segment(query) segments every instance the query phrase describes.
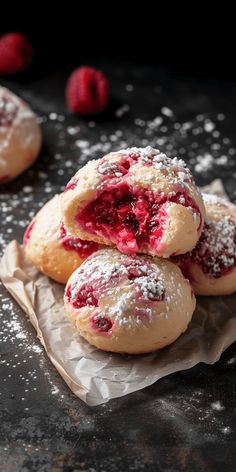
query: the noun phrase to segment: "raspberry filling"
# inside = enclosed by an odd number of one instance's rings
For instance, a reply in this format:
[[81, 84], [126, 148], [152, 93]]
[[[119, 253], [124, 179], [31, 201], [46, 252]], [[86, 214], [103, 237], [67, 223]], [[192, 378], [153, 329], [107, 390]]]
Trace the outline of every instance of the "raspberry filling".
[[181, 190], [176, 186], [175, 191], [167, 195], [160, 194], [144, 189], [140, 189], [130, 188], [126, 182], [113, 183], [106, 184], [98, 194], [96, 199], [89, 203], [76, 217], [76, 219], [82, 229], [92, 235], [104, 237], [116, 245], [119, 250], [126, 254], [133, 255], [143, 249], [148, 247], [155, 250], [156, 254], [161, 247], [161, 241], [168, 217], [166, 210], [166, 205], [170, 202], [174, 202], [191, 208], [195, 214], [200, 215], [199, 210], [194, 202], [182, 188]]
[[173, 261], [177, 263], [180, 267], [185, 276], [191, 279], [190, 270], [191, 260], [199, 265], [200, 265], [205, 274], [214, 278], [218, 278], [228, 274], [233, 270], [236, 265], [236, 225], [230, 218], [226, 217], [219, 222], [209, 221], [205, 223], [203, 232], [195, 249], [186, 255], [173, 258]]
[[36, 222], [37, 221], [33, 221], [29, 226], [26, 231], [23, 238], [23, 244], [26, 245], [28, 244], [30, 239], [31, 233], [33, 229]]
[[78, 284], [76, 282], [73, 286], [69, 286], [67, 290], [66, 295], [67, 300], [71, 303], [74, 308], [79, 309], [86, 306], [97, 307], [99, 303], [101, 296], [105, 293], [108, 288], [110, 283], [118, 282], [120, 279], [122, 274], [116, 269], [109, 272], [109, 280], [107, 280], [105, 274], [102, 273], [102, 268], [98, 271], [96, 267], [94, 267], [94, 272], [92, 271], [89, 273], [84, 273], [84, 269], [82, 268], [79, 275]]
[[91, 325], [93, 329], [99, 332], [106, 332], [110, 331], [113, 325], [113, 324], [110, 318], [105, 316], [97, 315], [95, 315], [90, 321]]
[[64, 249], [68, 251], [72, 250], [77, 252], [77, 253], [81, 259], [85, 259], [98, 249], [98, 244], [92, 241], [85, 241], [81, 240], [78, 238], [70, 236], [67, 232], [65, 227], [62, 222], [60, 228], [60, 235], [59, 239], [62, 244]]
[[74, 176], [75, 177], [72, 177], [70, 181], [68, 183], [64, 191], [66, 192], [70, 190], [72, 190], [77, 186], [79, 179]]
[[91, 306], [95, 307], [98, 306], [98, 300], [94, 294], [93, 288], [85, 284], [83, 284], [78, 293], [77, 292], [75, 297], [71, 286], [69, 285], [66, 292], [66, 298], [70, 301], [72, 305], [75, 309], [79, 309], [86, 306]]
[[9, 99], [7, 95], [6, 95], [1, 98], [0, 99], [0, 127], [6, 127], [11, 126], [16, 116], [18, 109], [18, 108], [15, 103], [14, 103]]

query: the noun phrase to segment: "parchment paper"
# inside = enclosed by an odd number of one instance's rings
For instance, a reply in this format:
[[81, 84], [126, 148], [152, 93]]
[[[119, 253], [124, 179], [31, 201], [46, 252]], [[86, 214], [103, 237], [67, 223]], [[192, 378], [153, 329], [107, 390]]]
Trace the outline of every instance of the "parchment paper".
[[[151, 354], [132, 356], [106, 353], [91, 346], [78, 335], [70, 321], [65, 316], [63, 305], [63, 286], [59, 285], [37, 271], [25, 258], [23, 249], [16, 241], [12, 241], [7, 247], [2, 259], [0, 273], [4, 285], [29, 317], [48, 356], [72, 391], [89, 405], [97, 405], [146, 387], [161, 378], [171, 373], [190, 368], [200, 362], [212, 364], [220, 358], [222, 352], [236, 340], [236, 294], [228, 297], [198, 297], [198, 304], [191, 323], [187, 331], [176, 342], [162, 350]], [[204, 189], [204, 191], [212, 191], [216, 194], [225, 196], [221, 181], [214, 181], [210, 187]]]

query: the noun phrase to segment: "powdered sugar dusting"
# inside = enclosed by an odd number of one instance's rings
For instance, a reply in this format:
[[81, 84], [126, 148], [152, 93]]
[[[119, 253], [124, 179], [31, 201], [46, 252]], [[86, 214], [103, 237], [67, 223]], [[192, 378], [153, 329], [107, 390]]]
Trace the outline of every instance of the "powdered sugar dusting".
[[[15, 303], [2, 293], [0, 295], [0, 317], [1, 327], [0, 332], [1, 354], [0, 360], [1, 372], [1, 378], [2, 388], [0, 394], [4, 391], [6, 384], [17, 375], [17, 381], [18, 389], [13, 391], [12, 398], [17, 397], [24, 411], [28, 411], [31, 409], [28, 403], [28, 399], [35, 395], [35, 402], [38, 394], [38, 385], [39, 379], [47, 379], [49, 386], [49, 390], [53, 395], [58, 389], [53, 380], [50, 371], [50, 367], [43, 352], [43, 348], [37, 339], [28, 320], [19, 314]], [[34, 363], [38, 366], [37, 369], [33, 367]], [[9, 397], [11, 390], [7, 392]]]
[[98, 167], [98, 172], [103, 175], [112, 174], [116, 177], [122, 177], [123, 173], [119, 172], [119, 168], [116, 163], [114, 163], [110, 161], [103, 161]]
[[[125, 325], [129, 327], [142, 323], [142, 319], [137, 316], [133, 316], [136, 308], [142, 308], [142, 313], [146, 313], [145, 320], [150, 319], [153, 313], [152, 308], [152, 304], [163, 300], [165, 295], [165, 288], [161, 273], [157, 266], [151, 263], [151, 259], [147, 258], [134, 258], [122, 255], [115, 251], [111, 250], [100, 251], [88, 259], [74, 274], [69, 293], [69, 301], [76, 306], [78, 294], [80, 298], [81, 314], [84, 306], [96, 305], [101, 311], [98, 316], [104, 316], [121, 325]], [[81, 294], [86, 298], [86, 302], [81, 303]], [[108, 298], [112, 303], [107, 303]]]
[[222, 206], [222, 205], [226, 206], [230, 206], [232, 204], [225, 199], [216, 195], [204, 193], [202, 193], [203, 200], [205, 204], [212, 205], [218, 205]]
[[173, 188], [168, 195], [170, 198], [175, 196], [177, 193], [180, 194], [178, 203], [185, 205], [185, 201], [184, 196], [181, 196], [181, 192], [187, 193], [189, 196], [194, 186], [193, 176], [183, 160], [176, 157], [172, 158], [168, 158], [166, 154], [150, 146], [143, 148], [133, 147], [113, 152], [99, 160], [95, 166], [96, 171], [101, 174], [100, 178], [93, 187], [97, 190], [106, 188], [108, 178], [112, 179], [112, 183], [115, 184], [128, 179], [129, 184], [137, 185], [135, 170], [135, 166], [142, 164], [151, 169], [149, 172], [145, 171], [142, 180], [146, 183], [148, 188], [154, 191], [159, 189], [159, 185], [152, 176], [155, 175], [155, 171], [160, 172], [163, 179], [170, 184]]
[[141, 292], [142, 296], [145, 300], [161, 300], [164, 296], [165, 290], [163, 282], [159, 280], [157, 274], [154, 273], [150, 275], [143, 277], [139, 277], [136, 282], [138, 291]]
[[217, 278], [223, 275], [234, 268], [236, 264], [236, 225], [229, 217], [225, 217], [220, 221], [215, 222], [213, 221], [206, 221], [205, 226], [197, 247], [190, 253], [190, 257], [202, 266], [203, 271], [208, 275]]
[[6, 127], [10, 126], [13, 122], [16, 116], [18, 109], [17, 105], [11, 100], [10, 101], [10, 96], [7, 95], [9, 94], [5, 94], [1, 96], [0, 97], [0, 127]]
[[160, 150], [156, 149], [151, 146], [148, 146], [143, 148], [133, 147], [122, 150], [116, 152], [123, 154], [133, 157], [139, 157], [137, 159], [147, 163], [151, 163], [155, 167], [158, 169], [165, 167], [177, 166], [185, 168], [187, 164], [183, 160], [176, 157], [172, 159], [168, 158], [165, 153], [161, 152]]
[[220, 401], [216, 401], [212, 403], [211, 406], [213, 410], [218, 411], [223, 411], [225, 408], [221, 403]]

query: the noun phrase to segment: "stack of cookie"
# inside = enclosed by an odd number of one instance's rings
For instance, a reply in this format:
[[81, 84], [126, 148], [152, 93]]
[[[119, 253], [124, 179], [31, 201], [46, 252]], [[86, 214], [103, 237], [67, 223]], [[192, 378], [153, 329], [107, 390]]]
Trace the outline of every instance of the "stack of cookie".
[[24, 242], [26, 255], [38, 269], [59, 282], [66, 283], [65, 296], [65, 310], [81, 335], [93, 345], [104, 350], [136, 354], [148, 352], [167, 346], [174, 341], [186, 330], [194, 311], [196, 302], [194, 294], [209, 295], [230, 294], [236, 290], [236, 206], [213, 196], [201, 195], [185, 162], [176, 158], [171, 159], [156, 149], [147, 148], [132, 148], [112, 153], [96, 161], [91, 161], [76, 173], [67, 186], [63, 194], [55, 197], [40, 210], [25, 233]]

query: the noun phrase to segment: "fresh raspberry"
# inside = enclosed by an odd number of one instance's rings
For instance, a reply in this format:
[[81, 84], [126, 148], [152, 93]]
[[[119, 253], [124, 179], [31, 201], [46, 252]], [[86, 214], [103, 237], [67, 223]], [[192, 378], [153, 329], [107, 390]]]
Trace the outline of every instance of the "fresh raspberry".
[[14, 74], [19, 72], [25, 69], [30, 63], [32, 59], [32, 53], [33, 55], [32, 47], [30, 43], [26, 37], [19, 33], [10, 33], [3, 35], [0, 39], [0, 74]]
[[108, 105], [108, 81], [102, 72], [95, 69], [83, 66], [73, 71], [68, 80], [66, 88], [66, 95], [68, 107], [72, 112], [84, 115], [92, 115], [101, 112]]

